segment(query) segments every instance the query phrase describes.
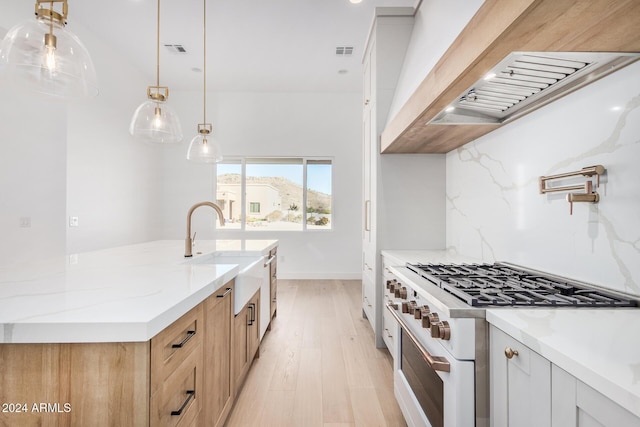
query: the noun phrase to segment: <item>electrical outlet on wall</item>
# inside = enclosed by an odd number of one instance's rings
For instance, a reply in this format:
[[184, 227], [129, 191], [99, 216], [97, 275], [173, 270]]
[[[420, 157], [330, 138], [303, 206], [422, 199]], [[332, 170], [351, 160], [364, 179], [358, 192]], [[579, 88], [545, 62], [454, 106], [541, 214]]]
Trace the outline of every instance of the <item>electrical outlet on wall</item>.
[[79, 225], [79, 218], [77, 217], [71, 216], [73, 217], [69, 217], [69, 226], [72, 227], [78, 227]]
[[22, 228], [30, 228], [31, 226], [31, 217], [20, 217], [19, 222], [19, 227]]
[[285, 261], [285, 257], [286, 256], [282, 255], [281, 254], [279, 262], [284, 263]]

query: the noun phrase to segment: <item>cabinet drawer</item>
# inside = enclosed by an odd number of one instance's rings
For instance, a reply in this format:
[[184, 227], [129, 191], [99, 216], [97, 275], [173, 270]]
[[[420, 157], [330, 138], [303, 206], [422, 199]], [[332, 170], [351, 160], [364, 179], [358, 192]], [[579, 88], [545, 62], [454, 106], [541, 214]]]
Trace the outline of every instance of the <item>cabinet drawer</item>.
[[184, 315], [151, 339], [151, 394], [153, 394], [164, 381], [169, 377], [197, 346], [202, 345], [204, 320], [203, 313], [203, 305], [200, 304]]
[[200, 416], [203, 397], [203, 358], [202, 345], [199, 344], [191, 350], [176, 368], [159, 386], [156, 392], [151, 397], [151, 426], [189, 426], [198, 421]]
[[382, 336], [384, 341], [392, 356], [395, 357], [393, 350], [395, 347], [395, 333], [397, 329], [397, 323], [395, 320], [386, 308], [386, 303], [389, 298], [385, 296], [385, 303], [383, 306], [383, 325]]

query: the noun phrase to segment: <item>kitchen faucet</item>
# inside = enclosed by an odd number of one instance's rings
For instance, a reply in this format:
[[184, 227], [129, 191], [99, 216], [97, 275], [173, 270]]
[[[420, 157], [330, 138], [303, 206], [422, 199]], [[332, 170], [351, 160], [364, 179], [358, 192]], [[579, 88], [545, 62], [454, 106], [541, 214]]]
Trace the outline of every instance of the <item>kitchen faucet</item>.
[[204, 206], [209, 206], [213, 208], [217, 213], [219, 220], [221, 226], [224, 226], [224, 216], [222, 211], [220, 207], [214, 203], [205, 201], [194, 204], [189, 210], [187, 214], [187, 227], [185, 243], [185, 257], [192, 257], [192, 247], [193, 241], [191, 237], [191, 220], [193, 212], [199, 207]]

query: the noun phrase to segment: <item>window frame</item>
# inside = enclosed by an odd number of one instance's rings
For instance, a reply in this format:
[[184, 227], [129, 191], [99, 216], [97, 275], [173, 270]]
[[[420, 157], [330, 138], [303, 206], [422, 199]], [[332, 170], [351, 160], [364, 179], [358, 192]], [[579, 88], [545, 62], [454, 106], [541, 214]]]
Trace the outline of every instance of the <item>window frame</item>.
[[[240, 189], [241, 195], [241, 224], [240, 228], [221, 228], [216, 225], [219, 230], [227, 232], [244, 232], [248, 231], [260, 233], [269, 232], [319, 232], [324, 233], [333, 231], [335, 228], [335, 220], [333, 215], [334, 195], [334, 172], [335, 162], [333, 157], [329, 156], [225, 156], [221, 164], [233, 164], [240, 165], [241, 175], [241, 184]], [[246, 195], [247, 161], [251, 164], [260, 160], [273, 161], [274, 163], [279, 160], [302, 160], [302, 197], [303, 213], [302, 228], [298, 230], [280, 230], [276, 229], [264, 230], [251, 229], [247, 228], [247, 216], [248, 218]], [[331, 199], [331, 225], [327, 228], [307, 228], [307, 192], [308, 191], [307, 172], [308, 162], [312, 164], [319, 161], [331, 165], [330, 193]], [[218, 164], [215, 164], [214, 171], [215, 182], [214, 191], [214, 200], [217, 200], [218, 180]]]

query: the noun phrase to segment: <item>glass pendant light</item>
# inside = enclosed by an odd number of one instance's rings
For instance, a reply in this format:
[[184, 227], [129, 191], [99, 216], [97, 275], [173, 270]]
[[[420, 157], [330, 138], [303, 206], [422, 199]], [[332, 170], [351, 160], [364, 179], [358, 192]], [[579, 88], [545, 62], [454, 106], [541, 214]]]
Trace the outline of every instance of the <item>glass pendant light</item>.
[[169, 89], [165, 86], [160, 86], [160, 64], [159, 60], [160, 54], [160, 0], [157, 0], [157, 32], [156, 55], [156, 86], [148, 86], [147, 93], [148, 100], [142, 103], [136, 110], [131, 121], [129, 130], [131, 135], [141, 140], [154, 143], [166, 144], [177, 143], [181, 141], [183, 137], [180, 123], [177, 114], [171, 107], [166, 104], [169, 94]]
[[[36, 18], [15, 26], [7, 32], [0, 46], [0, 70], [4, 78], [42, 94], [65, 100], [96, 96], [98, 92], [96, 73], [88, 51], [77, 37], [65, 28], [68, 11], [67, 0], [36, 0], [35, 7]], [[54, 3], [61, 3], [62, 10], [58, 12], [54, 10]]]
[[211, 124], [206, 122], [206, 92], [207, 94], [206, 84], [206, 0], [203, 0], [203, 9], [204, 23], [203, 28], [204, 39], [203, 43], [204, 47], [203, 59], [204, 57], [203, 78], [203, 123], [198, 124], [198, 134], [191, 140], [186, 157], [189, 161], [201, 163], [216, 163], [222, 161], [223, 157], [220, 147], [217, 141], [213, 138], [212, 133], [213, 128]]

